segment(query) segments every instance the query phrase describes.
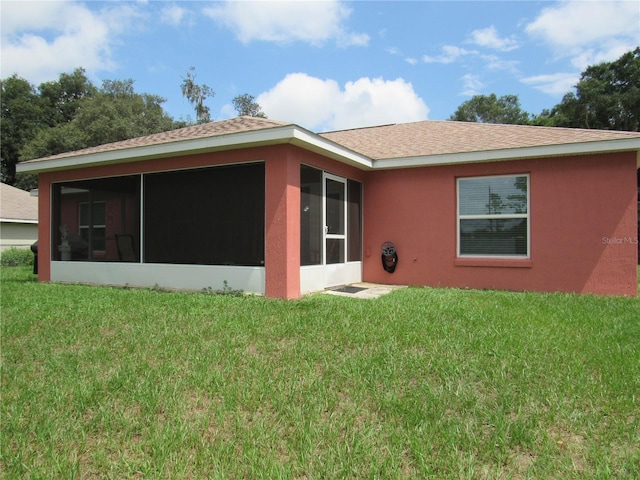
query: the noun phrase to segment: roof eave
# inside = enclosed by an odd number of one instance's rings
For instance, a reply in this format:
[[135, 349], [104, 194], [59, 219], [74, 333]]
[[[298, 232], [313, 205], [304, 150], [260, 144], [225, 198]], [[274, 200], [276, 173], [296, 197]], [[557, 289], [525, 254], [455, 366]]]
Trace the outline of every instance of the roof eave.
[[311, 151], [363, 170], [369, 170], [373, 169], [373, 160], [366, 156], [356, 152], [302, 128], [296, 127], [290, 143], [306, 150]]
[[10, 223], [31, 224], [38, 224], [38, 220], [36, 219], [22, 219], [14, 218], [0, 217], [0, 222], [3, 223]]
[[[373, 170], [416, 167], [499, 161], [625, 151], [640, 151], [640, 138], [593, 141], [525, 147], [395, 158], [385, 158], [373, 160], [333, 141], [329, 140], [296, 125], [291, 124], [279, 127], [152, 145], [131, 147], [124, 149], [58, 158], [25, 162], [17, 164], [17, 171], [21, 173], [41, 173], [53, 171], [132, 162], [183, 155], [191, 155], [200, 153], [283, 144], [291, 144], [363, 170]], [[640, 153], [637, 161], [640, 167]]]
[[359, 154], [295, 125], [288, 125], [280, 127], [243, 132], [146, 146], [137, 146], [123, 149], [57, 158], [23, 162], [16, 165], [18, 173], [38, 173], [132, 162], [183, 155], [191, 155], [201, 153], [290, 143], [305, 149], [319, 153], [339, 161], [362, 168], [371, 168], [372, 162], [369, 158]]
[[638, 151], [638, 163], [640, 168], [640, 138], [631, 138], [629, 139], [606, 140], [561, 144], [479, 151], [429, 155], [410, 157], [376, 159], [373, 163], [373, 170], [446, 165], [500, 161], [505, 161], [546, 157], [551, 157], [605, 153], [631, 151]]

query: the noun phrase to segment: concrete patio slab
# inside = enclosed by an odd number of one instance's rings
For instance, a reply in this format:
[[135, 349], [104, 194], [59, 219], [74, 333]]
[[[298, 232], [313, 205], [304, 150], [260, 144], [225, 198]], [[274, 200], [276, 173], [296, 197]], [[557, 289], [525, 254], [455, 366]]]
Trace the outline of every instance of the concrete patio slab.
[[407, 288], [406, 286], [398, 285], [387, 285], [362, 282], [338, 287], [334, 287], [320, 292], [327, 294], [354, 298], [369, 299], [374, 299], [399, 289]]

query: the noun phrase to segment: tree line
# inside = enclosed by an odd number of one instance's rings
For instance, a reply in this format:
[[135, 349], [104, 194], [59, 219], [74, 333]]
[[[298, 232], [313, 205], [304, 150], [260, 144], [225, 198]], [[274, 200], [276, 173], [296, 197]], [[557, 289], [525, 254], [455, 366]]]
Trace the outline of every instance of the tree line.
[[[196, 123], [203, 123], [211, 120], [205, 101], [216, 94], [209, 86], [196, 84], [194, 67], [189, 70], [181, 85], [183, 95], [195, 109], [196, 120], [175, 120], [163, 110], [164, 98], [157, 95], [135, 92], [133, 80], [104, 80], [99, 88], [89, 80], [84, 69], [78, 68], [71, 73], [62, 73], [57, 80], [43, 83], [36, 88], [23, 78], [13, 75], [0, 81], [1, 92], [0, 173], [2, 182], [27, 190], [38, 186], [35, 175], [16, 175], [16, 166], [18, 162], [171, 130]], [[232, 100], [238, 115], [265, 116], [251, 94], [242, 94]]]
[[[135, 92], [133, 80], [104, 80], [99, 88], [91, 82], [82, 68], [60, 75], [58, 80], [42, 83], [37, 88], [16, 74], [1, 80], [0, 178], [2, 182], [24, 189], [36, 188], [36, 176], [23, 174], [16, 176], [15, 167], [18, 162], [180, 128], [191, 124], [211, 121], [210, 109], [205, 102], [216, 94], [211, 87], [196, 82], [195, 68], [191, 67], [180, 84], [182, 93], [194, 108], [196, 120], [175, 120], [163, 110], [164, 99], [157, 95]], [[517, 95], [478, 95], [462, 103], [449, 119], [458, 121], [640, 131], [640, 47], [623, 54], [618, 60], [590, 66], [583, 72], [574, 90], [567, 93], [559, 104], [535, 116], [522, 109]], [[252, 95], [242, 94], [231, 100], [238, 114], [267, 118]]]
[[498, 98], [495, 94], [487, 95], [478, 95], [462, 103], [449, 120], [474, 122], [533, 125], [577, 128], [640, 131], [640, 47], [624, 54], [617, 60], [587, 67], [573, 90], [565, 94], [560, 103], [550, 109], [545, 109], [539, 115], [530, 114], [522, 109], [517, 95], [505, 95]]

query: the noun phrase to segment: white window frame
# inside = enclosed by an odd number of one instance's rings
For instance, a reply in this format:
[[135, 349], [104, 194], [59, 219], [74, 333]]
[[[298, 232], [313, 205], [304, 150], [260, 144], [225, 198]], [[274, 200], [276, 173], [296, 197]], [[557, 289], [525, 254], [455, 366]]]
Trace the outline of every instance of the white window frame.
[[[530, 259], [531, 249], [531, 228], [530, 215], [531, 211], [530, 207], [531, 189], [530, 174], [526, 173], [515, 174], [484, 176], [460, 177], [456, 179], [456, 243], [457, 241], [456, 253], [458, 258], [478, 258], [501, 259]], [[516, 178], [524, 176], [527, 180], [527, 190], [526, 213], [522, 214], [511, 213], [507, 214], [464, 215], [460, 215], [460, 182], [467, 180], [475, 180], [501, 178]], [[486, 220], [497, 219], [502, 220], [524, 218], [527, 222], [527, 251], [526, 255], [490, 254], [461, 254], [461, 220]]]

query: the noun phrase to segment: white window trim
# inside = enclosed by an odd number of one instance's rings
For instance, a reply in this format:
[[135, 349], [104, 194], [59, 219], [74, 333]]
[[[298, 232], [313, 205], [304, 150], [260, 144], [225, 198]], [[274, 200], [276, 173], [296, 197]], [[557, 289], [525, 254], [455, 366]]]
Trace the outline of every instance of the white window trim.
[[[459, 177], [456, 180], [456, 254], [457, 258], [503, 259], [516, 259], [525, 260], [530, 259], [531, 253], [531, 223], [530, 219], [531, 211], [530, 205], [531, 189], [530, 174], [526, 173], [518, 173], [514, 174], [483, 176]], [[460, 181], [479, 179], [506, 178], [513, 178], [516, 177], [526, 177], [527, 181], [527, 214], [511, 214], [501, 215], [497, 214], [481, 215], [460, 215]], [[480, 220], [491, 219], [512, 219], [515, 218], [527, 218], [527, 255], [515, 255], [461, 254], [460, 238], [461, 234], [460, 228], [461, 220], [470, 219], [476, 219]]]

